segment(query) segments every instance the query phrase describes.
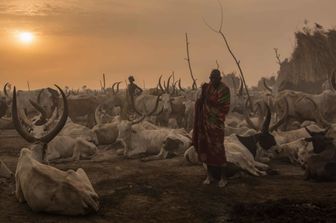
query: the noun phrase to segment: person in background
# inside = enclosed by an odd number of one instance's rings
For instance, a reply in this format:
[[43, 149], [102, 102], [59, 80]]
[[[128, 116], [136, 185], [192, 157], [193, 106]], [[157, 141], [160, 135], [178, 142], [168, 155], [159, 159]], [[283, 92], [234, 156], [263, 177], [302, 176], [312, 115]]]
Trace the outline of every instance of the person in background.
[[134, 83], [135, 81], [134, 77], [133, 76], [129, 76], [128, 78], [129, 82], [128, 87], [128, 93], [130, 97], [140, 96], [143, 91], [139, 86]]

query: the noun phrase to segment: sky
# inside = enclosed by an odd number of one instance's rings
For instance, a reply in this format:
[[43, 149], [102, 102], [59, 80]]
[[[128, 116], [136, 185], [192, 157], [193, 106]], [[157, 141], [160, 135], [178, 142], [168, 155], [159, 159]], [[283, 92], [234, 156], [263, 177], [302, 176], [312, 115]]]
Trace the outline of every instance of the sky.
[[[99, 88], [103, 72], [106, 76], [107, 85], [111, 86], [113, 82], [126, 80], [129, 75], [133, 75], [140, 86], [154, 87], [161, 74], [166, 78], [174, 71], [176, 78], [182, 78], [182, 86], [191, 86], [191, 80], [186, 60], [185, 33], [189, 36], [191, 60], [193, 71], [199, 83], [207, 81], [211, 69], [216, 68], [216, 59], [219, 63], [221, 71], [225, 73], [238, 72], [237, 67], [219, 35], [213, 32], [205, 25], [204, 19], [216, 28], [220, 23], [220, 10], [217, 0], [10, 0], [0, 0], [0, 79], [0, 87], [8, 81], [22, 90], [27, 89], [27, 80], [32, 89], [51, 86], [57, 84], [77, 89], [84, 85], [93, 88]], [[295, 46], [294, 33], [303, 28], [305, 18], [312, 26], [317, 22], [327, 28], [334, 28], [336, 24], [336, 0], [219, 0], [223, 6], [223, 30], [235, 54], [240, 61], [248, 86], [255, 85], [262, 76], [267, 77], [276, 74], [279, 68], [274, 55], [274, 48], [278, 48], [282, 59], [289, 57]], [[22, 32], [33, 32], [34, 38], [31, 44], [25, 44], [19, 41], [17, 35]]]

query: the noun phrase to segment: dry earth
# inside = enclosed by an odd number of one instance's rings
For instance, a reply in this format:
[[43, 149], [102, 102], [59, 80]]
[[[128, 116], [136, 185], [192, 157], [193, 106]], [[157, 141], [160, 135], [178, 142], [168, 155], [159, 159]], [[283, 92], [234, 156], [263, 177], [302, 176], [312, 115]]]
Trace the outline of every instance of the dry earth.
[[[117, 156], [114, 147], [100, 148], [99, 154], [92, 160], [56, 165], [56, 167], [64, 170], [82, 167], [87, 173], [100, 197], [101, 209], [97, 214], [83, 217], [77, 217], [57, 216], [32, 212], [27, 205], [18, 203], [14, 194], [14, 180], [0, 180], [0, 222], [41, 222], [45, 223], [66, 222], [147, 222], [285, 222], [336, 222], [336, 183], [324, 183], [308, 182], [303, 180], [303, 173], [301, 169], [290, 165], [284, 160], [273, 161], [270, 166], [280, 174], [263, 177], [254, 177], [247, 175], [231, 179], [227, 187], [219, 190], [215, 185], [205, 186], [201, 183], [206, 174], [201, 166], [191, 166], [185, 163], [182, 157], [159, 161], [143, 162], [139, 160], [128, 160]], [[14, 173], [19, 152], [26, 143], [12, 131], [0, 132], [0, 157]]]

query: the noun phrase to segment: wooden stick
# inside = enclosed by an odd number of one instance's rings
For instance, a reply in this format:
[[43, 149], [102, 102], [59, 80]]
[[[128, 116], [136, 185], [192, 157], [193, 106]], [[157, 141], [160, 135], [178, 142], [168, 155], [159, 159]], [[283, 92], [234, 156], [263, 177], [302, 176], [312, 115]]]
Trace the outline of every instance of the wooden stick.
[[188, 65], [191, 77], [193, 81], [192, 88], [193, 90], [197, 89], [197, 85], [196, 80], [194, 77], [191, 65], [191, 63], [189, 49], [189, 44], [188, 35], [189, 34], [185, 33], [186, 39], [186, 44], [187, 58], [184, 59], [188, 62]]

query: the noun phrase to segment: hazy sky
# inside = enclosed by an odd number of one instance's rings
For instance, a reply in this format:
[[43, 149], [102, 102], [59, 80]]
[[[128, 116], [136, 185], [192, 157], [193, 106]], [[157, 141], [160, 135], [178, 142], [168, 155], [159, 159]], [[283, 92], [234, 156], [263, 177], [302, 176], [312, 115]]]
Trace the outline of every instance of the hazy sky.
[[[188, 68], [185, 59], [185, 32], [189, 33], [191, 55], [193, 70], [199, 81], [208, 80], [209, 71], [216, 66], [215, 60], [219, 61], [221, 69], [226, 73], [237, 70], [236, 66], [227, 51], [222, 40], [219, 36], [208, 29], [203, 21], [203, 17], [214, 26], [219, 24], [220, 11], [216, 0], [20, 0], [0, 0], [0, 56], [0, 87], [8, 81], [25, 90], [28, 79], [32, 88], [44, 87], [56, 83], [62, 86], [66, 85], [77, 88], [85, 84], [92, 88], [98, 88], [102, 73], [106, 74], [108, 83], [125, 80], [129, 74], [133, 74], [140, 85], [145, 81], [147, 86], [155, 85], [160, 74], [168, 75], [174, 70], [177, 77], [181, 77], [184, 85], [191, 85]], [[305, 18], [312, 24], [317, 22], [328, 28], [336, 26], [336, 0], [221, 0], [224, 8], [224, 22], [223, 29], [236, 55], [240, 60], [249, 85], [254, 85], [261, 76], [269, 76], [277, 72], [278, 66], [275, 60], [273, 48], [278, 48], [282, 58], [289, 56], [295, 44], [294, 32], [302, 28]], [[35, 39], [31, 45], [25, 45], [19, 42], [16, 36], [20, 31], [29, 31], [35, 33]]]

